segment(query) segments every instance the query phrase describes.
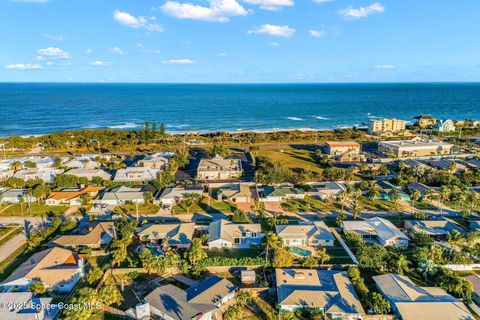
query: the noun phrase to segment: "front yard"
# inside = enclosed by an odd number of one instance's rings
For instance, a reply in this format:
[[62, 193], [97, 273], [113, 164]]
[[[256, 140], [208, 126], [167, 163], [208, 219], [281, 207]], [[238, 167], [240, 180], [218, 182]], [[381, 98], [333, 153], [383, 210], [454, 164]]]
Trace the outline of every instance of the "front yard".
[[205, 198], [201, 202], [197, 203], [193, 203], [189, 208], [185, 202], [183, 202], [174, 206], [172, 209], [172, 213], [177, 214], [195, 214], [193, 213], [203, 214], [220, 213], [231, 214], [238, 208], [232, 203], [221, 201], [216, 201], [210, 198], [211, 199]]
[[30, 205], [26, 204], [13, 204], [4, 209], [0, 214], [0, 216], [30, 216], [28, 217], [35, 216], [58, 216], [63, 214], [68, 208], [68, 206], [50, 206], [43, 204], [31, 203]]

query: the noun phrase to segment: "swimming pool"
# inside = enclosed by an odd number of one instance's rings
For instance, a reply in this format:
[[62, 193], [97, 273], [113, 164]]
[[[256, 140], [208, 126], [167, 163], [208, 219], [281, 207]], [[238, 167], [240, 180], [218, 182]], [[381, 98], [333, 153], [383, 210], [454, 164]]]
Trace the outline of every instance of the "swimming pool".
[[294, 254], [304, 257], [307, 257], [311, 255], [312, 254], [310, 250], [303, 249], [295, 247], [290, 247], [290, 251]]

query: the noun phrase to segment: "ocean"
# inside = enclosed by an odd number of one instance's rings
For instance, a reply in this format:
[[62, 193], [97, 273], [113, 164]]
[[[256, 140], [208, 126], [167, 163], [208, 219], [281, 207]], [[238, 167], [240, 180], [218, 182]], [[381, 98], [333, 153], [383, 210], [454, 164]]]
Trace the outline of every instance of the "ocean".
[[64, 83], [0, 83], [0, 136], [19, 135], [36, 135], [65, 130], [87, 128], [110, 128], [134, 130], [147, 120], [165, 124], [169, 133], [223, 131], [271, 131], [287, 129], [330, 129], [366, 125], [370, 117], [394, 117], [412, 122], [415, 115], [429, 114], [439, 118], [463, 119], [468, 118], [480, 119], [480, 83], [331, 84], [86, 84]]

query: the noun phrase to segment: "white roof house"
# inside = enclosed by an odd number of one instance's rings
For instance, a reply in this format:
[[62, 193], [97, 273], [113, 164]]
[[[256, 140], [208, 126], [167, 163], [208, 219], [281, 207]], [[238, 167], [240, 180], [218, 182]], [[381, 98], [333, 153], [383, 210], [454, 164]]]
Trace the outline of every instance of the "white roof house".
[[21, 198], [23, 198], [25, 202], [27, 202], [32, 203], [37, 201], [37, 200], [34, 196], [30, 195], [27, 194], [28, 189], [8, 189], [1, 192], [0, 193], [0, 203], [19, 203]]
[[142, 188], [136, 187], [138, 188], [132, 188], [124, 186], [120, 186], [113, 189], [109, 191], [106, 191], [102, 194], [94, 201], [95, 203], [106, 204], [115, 206], [116, 205], [122, 205], [128, 202], [140, 203], [144, 203], [144, 194]]
[[98, 162], [94, 159], [98, 156], [96, 155], [83, 155], [74, 158], [64, 163], [63, 166], [67, 168], [79, 168], [92, 169], [96, 169], [101, 167], [101, 164]]
[[6, 180], [14, 176], [14, 171], [9, 169], [0, 169], [0, 181], [2, 180]]
[[238, 224], [227, 220], [221, 219], [210, 223], [209, 230], [209, 238], [208, 243], [209, 249], [216, 248], [248, 248], [252, 245], [257, 245], [261, 244], [261, 240], [264, 236], [260, 224]]
[[321, 310], [327, 315], [329, 319], [360, 319], [365, 312], [346, 271], [340, 271], [313, 269], [284, 269], [276, 268], [275, 273], [276, 277], [277, 299], [281, 311], [293, 311], [300, 309], [312, 308]]
[[434, 129], [439, 132], [455, 132], [456, 128], [455, 123], [453, 120], [449, 119], [445, 120], [441, 120], [437, 122], [434, 126]]
[[398, 157], [425, 156], [448, 154], [450, 154], [453, 144], [440, 141], [433, 139], [429, 140], [415, 139], [410, 140], [384, 141], [378, 142], [378, 150], [380, 153], [387, 154], [390, 152], [394, 155]]
[[33, 169], [24, 169], [17, 171], [14, 175], [15, 178], [17, 178], [21, 179], [25, 181], [31, 180], [40, 179], [47, 183], [52, 183], [56, 175], [63, 173], [62, 169], [40, 168], [35, 168]]
[[169, 161], [174, 155], [174, 153], [168, 152], [160, 152], [152, 155], [149, 155], [138, 161], [137, 166], [142, 167], [148, 168], [155, 169], [165, 170], [167, 166]]
[[203, 188], [166, 188], [159, 194], [157, 194], [156, 199], [157, 201], [161, 202], [162, 205], [170, 207], [182, 201], [185, 194], [193, 193], [201, 195], [203, 194]]
[[66, 172], [65, 174], [71, 175], [82, 178], [83, 177], [87, 178], [90, 182], [94, 177], [99, 177], [103, 179], [104, 180], [111, 180], [112, 175], [108, 173], [101, 169], [95, 169], [79, 168], [75, 168]]
[[410, 239], [389, 221], [385, 219], [376, 217], [360, 221], [342, 221], [342, 228], [345, 233], [355, 233], [361, 235], [366, 240], [374, 240], [384, 246], [389, 246], [387, 245], [402, 247], [407, 247]]
[[295, 225], [278, 225], [275, 227], [277, 235], [282, 239], [285, 246], [300, 246], [304, 245], [313, 246], [334, 246], [335, 238], [327, 226], [323, 221], [317, 221], [312, 223], [306, 223]]
[[418, 232], [437, 238], [446, 238], [450, 234], [451, 234], [455, 231], [461, 234], [465, 234], [465, 230], [456, 222], [450, 219], [444, 218], [436, 220], [406, 220], [404, 227], [406, 231], [411, 233]]
[[35, 157], [31, 156], [33, 157], [25, 157], [0, 160], [0, 169], [10, 169], [12, 164], [13, 163], [18, 161], [24, 165], [24, 163], [28, 161], [34, 163], [35, 163], [36, 167], [39, 168], [48, 168], [52, 167], [55, 163], [55, 158], [53, 157]]
[[378, 289], [390, 303], [394, 312], [403, 320], [418, 320], [416, 319], [429, 320], [445, 319], [454, 320], [473, 320], [474, 318], [464, 304], [438, 287], [421, 287], [417, 286], [407, 277], [396, 274], [389, 273], [372, 277]]
[[159, 177], [160, 169], [153, 169], [138, 167], [130, 167], [123, 169], [118, 169], [114, 177], [113, 182], [145, 182], [154, 180]]
[[342, 183], [334, 181], [326, 181], [328, 182], [323, 182], [307, 183], [312, 188], [305, 193], [311, 197], [318, 198], [324, 200], [328, 198], [332, 198], [337, 196], [346, 190], [346, 187]]

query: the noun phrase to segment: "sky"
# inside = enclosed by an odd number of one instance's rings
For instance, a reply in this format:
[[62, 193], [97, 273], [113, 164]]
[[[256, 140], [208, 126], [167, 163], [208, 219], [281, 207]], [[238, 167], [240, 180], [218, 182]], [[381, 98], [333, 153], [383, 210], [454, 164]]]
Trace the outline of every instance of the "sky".
[[480, 1], [476, 0], [170, 0], [0, 0], [0, 82], [181, 82], [186, 83], [368, 82], [480, 81]]

